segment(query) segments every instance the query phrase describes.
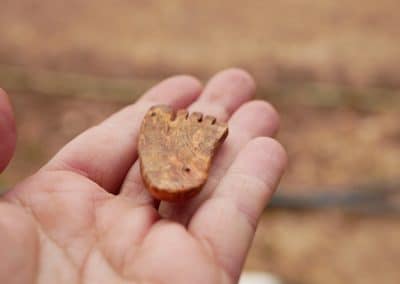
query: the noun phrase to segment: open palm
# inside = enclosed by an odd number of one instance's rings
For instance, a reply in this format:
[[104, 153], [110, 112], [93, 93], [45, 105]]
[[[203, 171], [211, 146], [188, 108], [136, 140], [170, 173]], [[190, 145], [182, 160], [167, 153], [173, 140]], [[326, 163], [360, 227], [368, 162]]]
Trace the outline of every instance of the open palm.
[[[255, 91], [254, 80], [242, 70], [231, 69], [219, 73], [212, 78], [204, 89], [196, 79], [188, 76], [178, 76], [165, 80], [148, 91], [141, 99], [88, 130], [69, 143], [37, 173], [18, 184], [0, 200], [0, 283], [232, 283], [237, 282], [257, 225], [257, 221], [276, 186], [285, 166], [286, 156], [280, 144], [271, 138], [278, 128], [278, 116], [270, 105], [262, 101], [251, 101]], [[182, 204], [157, 203], [147, 192], [142, 183], [137, 157], [137, 137], [142, 118], [149, 107], [157, 104], [167, 104], [175, 108], [188, 108], [192, 111], [199, 111], [229, 123], [230, 134], [214, 159], [209, 178], [202, 192], [192, 200]], [[0, 169], [5, 168], [14, 146], [12, 115], [4, 93], [0, 93], [0, 133], [2, 141], [0, 148]]]

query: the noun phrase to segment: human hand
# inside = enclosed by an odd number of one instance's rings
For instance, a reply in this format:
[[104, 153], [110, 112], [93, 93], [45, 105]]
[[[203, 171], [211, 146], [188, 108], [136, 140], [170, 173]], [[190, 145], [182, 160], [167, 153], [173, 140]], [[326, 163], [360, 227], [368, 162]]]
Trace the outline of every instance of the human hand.
[[[136, 102], [80, 135], [69, 143], [37, 173], [18, 184], [0, 200], [0, 283], [189, 283], [235, 283], [239, 278], [243, 264], [256, 229], [257, 221], [276, 187], [286, 164], [286, 153], [277, 141], [271, 138], [278, 129], [278, 115], [268, 103], [261, 101], [251, 101], [255, 91], [254, 81], [246, 72], [236, 69], [231, 69], [219, 73], [210, 80], [204, 89], [196, 79], [188, 76], [178, 76], [165, 80], [151, 89]], [[214, 116], [221, 121], [228, 121], [230, 133], [214, 159], [206, 185], [198, 196], [184, 203], [176, 204], [155, 202], [143, 186], [137, 156], [137, 139], [142, 117], [151, 105], [168, 104], [175, 108], [186, 108]], [[0, 94], [0, 118], [9, 117], [0, 121], [0, 134], [3, 142], [6, 136], [8, 142], [0, 145], [0, 167], [4, 168], [15, 144], [12, 118], [10, 108], [6, 107], [5, 94]]]
[[14, 120], [10, 103], [7, 96], [1, 88], [0, 90], [0, 174], [4, 170], [13, 155], [16, 143], [16, 133]]

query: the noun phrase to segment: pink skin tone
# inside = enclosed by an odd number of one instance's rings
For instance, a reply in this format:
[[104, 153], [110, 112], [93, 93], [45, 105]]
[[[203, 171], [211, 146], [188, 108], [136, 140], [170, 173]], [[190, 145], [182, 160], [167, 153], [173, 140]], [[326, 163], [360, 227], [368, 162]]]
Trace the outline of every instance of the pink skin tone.
[[[249, 74], [239, 69], [228, 69], [217, 74], [203, 87], [197, 79], [189, 76], [176, 76], [163, 81], [148, 91], [136, 103], [126, 107], [100, 124], [91, 128], [70, 142], [38, 172], [18, 184], [0, 200], [0, 283], [158, 283], [236, 283], [239, 277], [260, 216], [277, 185], [286, 165], [286, 153], [280, 144], [272, 138], [278, 129], [279, 119], [275, 110], [266, 102], [252, 100], [255, 92], [255, 83]], [[211, 169], [209, 179], [201, 194], [184, 204], [156, 203], [146, 191], [141, 180], [137, 158], [137, 137], [142, 117], [149, 107], [157, 104], [168, 104], [176, 108], [188, 108], [192, 111], [199, 111], [229, 123], [229, 136], [219, 150]], [[0, 122], [1, 152], [0, 166], [3, 170], [12, 155], [15, 145], [15, 129], [10, 106], [5, 93], [0, 92]]]
[[8, 97], [4, 91], [0, 88], [0, 173], [3, 171], [11, 159], [15, 149], [16, 139], [16, 135], [15, 124], [11, 106]]

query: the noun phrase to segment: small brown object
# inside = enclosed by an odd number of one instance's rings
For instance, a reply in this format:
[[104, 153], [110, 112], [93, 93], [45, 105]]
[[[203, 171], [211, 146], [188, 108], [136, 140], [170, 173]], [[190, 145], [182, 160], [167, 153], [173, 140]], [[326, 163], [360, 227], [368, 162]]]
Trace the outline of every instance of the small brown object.
[[148, 111], [143, 120], [139, 137], [139, 154], [142, 178], [146, 187], [155, 198], [168, 201], [180, 201], [191, 197], [198, 193], [206, 181], [208, 176], [208, 171], [213, 157], [217, 148], [225, 139], [228, 133], [228, 129], [227, 124], [217, 123], [215, 118], [210, 116], [204, 116], [200, 113], [194, 112], [189, 116], [187, 110], [179, 110], [175, 113], [169, 106], [154, 106]]

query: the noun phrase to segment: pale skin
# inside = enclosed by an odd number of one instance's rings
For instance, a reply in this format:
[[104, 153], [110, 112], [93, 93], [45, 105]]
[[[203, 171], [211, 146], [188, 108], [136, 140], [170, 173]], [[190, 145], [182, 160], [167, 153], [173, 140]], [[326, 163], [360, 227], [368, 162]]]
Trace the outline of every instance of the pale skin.
[[[230, 69], [218, 73], [204, 86], [195, 78], [188, 76], [176, 76], [163, 81], [148, 91], [134, 104], [128, 106], [99, 124], [89, 129], [70, 142], [45, 165], [34, 174], [21, 182], [0, 199], [0, 283], [14, 284], [19, 283], [149, 283], [236, 283], [240, 276], [244, 262], [253, 238], [258, 220], [276, 187], [286, 165], [286, 153], [280, 144], [272, 138], [278, 129], [279, 119], [275, 110], [266, 102], [253, 100], [256, 85], [249, 74], [239, 69]], [[203, 112], [229, 124], [229, 136], [219, 150], [211, 169], [209, 178], [202, 192], [193, 199], [183, 204], [158, 203], [148, 194], [141, 180], [137, 155], [137, 140], [141, 119], [149, 107], [157, 104], [170, 104], [174, 109], [183, 108]], [[12, 111], [5, 92], [0, 90], [0, 171], [5, 168], [14, 151], [15, 143], [15, 129]]]

